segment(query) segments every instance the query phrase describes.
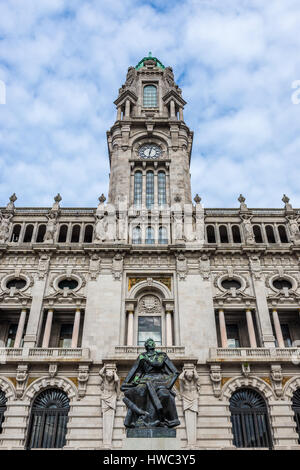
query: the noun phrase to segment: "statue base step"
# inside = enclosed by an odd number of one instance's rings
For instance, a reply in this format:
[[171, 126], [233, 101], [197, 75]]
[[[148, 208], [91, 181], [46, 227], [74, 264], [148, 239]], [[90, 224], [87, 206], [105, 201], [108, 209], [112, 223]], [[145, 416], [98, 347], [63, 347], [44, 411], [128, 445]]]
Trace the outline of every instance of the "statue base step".
[[[127, 438], [123, 441], [123, 445], [122, 450], [181, 450], [181, 442], [179, 438], [176, 438], [176, 429], [159, 429], [127, 429]], [[132, 431], [135, 431], [135, 436], [132, 435]], [[157, 435], [160, 430], [160, 436]], [[162, 435], [164, 432], [165, 436]], [[128, 430], [130, 432], [128, 435]]]
[[176, 438], [176, 429], [174, 428], [158, 427], [154, 428], [128, 428], [126, 434], [128, 439], [129, 438]]

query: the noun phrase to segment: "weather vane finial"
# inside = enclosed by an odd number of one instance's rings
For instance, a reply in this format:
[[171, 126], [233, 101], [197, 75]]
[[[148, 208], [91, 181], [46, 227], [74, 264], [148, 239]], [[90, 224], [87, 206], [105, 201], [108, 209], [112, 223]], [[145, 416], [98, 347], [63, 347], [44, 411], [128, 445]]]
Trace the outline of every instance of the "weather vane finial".
[[152, 52], [150, 50], [148, 57], [152, 57]]

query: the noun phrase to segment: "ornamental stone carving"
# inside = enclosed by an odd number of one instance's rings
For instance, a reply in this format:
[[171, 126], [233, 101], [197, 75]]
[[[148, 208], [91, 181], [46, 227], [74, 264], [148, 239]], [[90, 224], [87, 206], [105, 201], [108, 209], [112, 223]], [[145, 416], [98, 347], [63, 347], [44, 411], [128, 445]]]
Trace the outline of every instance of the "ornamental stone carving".
[[122, 276], [123, 268], [123, 256], [120, 254], [116, 254], [112, 261], [112, 273], [115, 280], [120, 280]]
[[13, 214], [11, 213], [6, 213], [2, 214], [0, 210], [0, 244], [5, 243], [9, 241], [10, 228], [11, 228], [12, 223], [11, 218], [12, 220]]
[[21, 398], [24, 392], [26, 384], [28, 377], [28, 365], [19, 364], [17, 367], [16, 376], [16, 394], [18, 398]]
[[221, 370], [221, 366], [219, 365], [211, 365], [210, 368], [210, 377], [212, 384], [213, 388], [214, 396], [218, 398], [221, 396], [221, 383], [222, 379]]
[[186, 278], [187, 272], [187, 261], [184, 255], [183, 254], [179, 254], [176, 259], [176, 266], [178, 275], [180, 280], [184, 280]]
[[271, 377], [275, 393], [278, 398], [282, 397], [283, 393], [283, 382], [282, 370], [281, 365], [276, 364], [272, 364], [274, 365], [271, 365]]
[[140, 313], [159, 313], [161, 310], [161, 305], [160, 301], [156, 296], [152, 295], [147, 295], [142, 297], [139, 303], [139, 307], [138, 308]]
[[256, 255], [251, 255], [253, 256], [249, 256], [250, 269], [252, 273], [254, 278], [258, 280], [261, 279], [262, 275], [262, 272], [260, 260], [258, 256]]
[[210, 279], [210, 260], [208, 256], [204, 254], [199, 259], [199, 270], [203, 280], [207, 280]]
[[185, 419], [187, 436], [188, 446], [191, 447], [195, 446], [197, 441], [197, 427], [198, 405], [198, 401], [200, 389], [199, 378], [194, 364], [184, 364], [183, 370], [179, 377], [180, 385], [180, 391]]
[[15, 203], [17, 199], [17, 197], [15, 193], [14, 193], [10, 196], [9, 201], [8, 205], [7, 203], [6, 211], [13, 212], [14, 212], [15, 208], [14, 202]]
[[85, 396], [86, 392], [87, 382], [89, 378], [89, 366], [87, 365], [79, 365], [78, 370], [78, 393], [80, 398], [82, 398]]
[[48, 243], [50, 244], [54, 243], [54, 240], [57, 229], [57, 212], [51, 211], [50, 211], [47, 217], [48, 217], [48, 221], [46, 227], [46, 232], [44, 238], [44, 243]]
[[99, 256], [95, 254], [92, 254], [90, 258], [89, 273], [91, 281], [97, 279], [97, 277], [100, 271], [100, 266], [101, 260]]
[[40, 279], [44, 279], [49, 269], [50, 260], [50, 256], [46, 254], [42, 254], [39, 259], [38, 266], [38, 278]]
[[120, 383], [119, 378], [117, 374], [117, 369], [115, 364], [105, 364], [102, 368], [99, 373], [100, 377], [100, 388], [101, 406], [103, 422], [102, 433], [103, 431], [103, 444], [104, 448], [110, 448], [112, 444], [112, 437], [115, 414], [117, 399], [119, 395], [120, 391]]

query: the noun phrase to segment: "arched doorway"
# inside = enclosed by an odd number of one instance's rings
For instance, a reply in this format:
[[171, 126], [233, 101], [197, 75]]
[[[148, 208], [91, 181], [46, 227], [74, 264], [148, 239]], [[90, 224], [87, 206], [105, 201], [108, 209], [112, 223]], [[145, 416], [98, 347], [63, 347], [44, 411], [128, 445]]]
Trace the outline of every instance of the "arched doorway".
[[69, 400], [67, 396], [61, 389], [51, 388], [43, 391], [36, 397], [33, 403], [31, 412], [27, 442], [27, 448], [60, 448], [64, 447], [66, 439], [67, 425], [69, 408]]
[[292, 408], [294, 412], [294, 418], [296, 422], [296, 430], [298, 434], [298, 442], [300, 445], [300, 389], [297, 389], [294, 393], [292, 399]]
[[257, 447], [272, 448], [272, 439], [270, 429], [267, 406], [263, 397], [256, 391], [252, 389], [243, 388], [234, 392], [230, 399], [230, 406], [233, 437], [233, 444], [237, 447], [242, 448]]
[[7, 399], [4, 392], [1, 389], [0, 392], [0, 435], [2, 431], [2, 426], [4, 419], [4, 414], [6, 410], [6, 405]]

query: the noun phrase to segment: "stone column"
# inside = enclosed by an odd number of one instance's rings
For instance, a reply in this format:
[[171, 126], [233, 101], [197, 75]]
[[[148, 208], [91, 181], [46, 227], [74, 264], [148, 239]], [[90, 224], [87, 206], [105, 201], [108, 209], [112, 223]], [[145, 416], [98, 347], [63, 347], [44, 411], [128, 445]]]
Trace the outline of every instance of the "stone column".
[[127, 316], [127, 345], [132, 346], [133, 344], [133, 339], [134, 333], [133, 335], [134, 325], [134, 312], [133, 310], [129, 310]]
[[128, 117], [130, 117], [130, 100], [127, 99], [125, 105], [125, 118]]
[[257, 348], [257, 345], [255, 333], [253, 321], [251, 309], [246, 309], [246, 315], [248, 332], [250, 344], [251, 349], [252, 348]]
[[71, 347], [73, 348], [77, 348], [78, 346], [78, 339], [79, 335], [80, 323], [81, 313], [80, 308], [76, 308], [75, 316], [74, 321], [72, 336]]
[[228, 347], [228, 343], [227, 336], [225, 318], [224, 311], [223, 309], [219, 309], [219, 324], [220, 328], [221, 342], [222, 348], [226, 348]]
[[175, 118], [175, 104], [173, 100], [171, 100], [170, 103], [170, 117], [173, 118], [171, 117]]
[[172, 346], [173, 344], [172, 317], [172, 311], [168, 310], [167, 312], [166, 310], [166, 346]]
[[117, 120], [121, 120], [121, 107], [120, 105], [117, 109]]
[[14, 345], [15, 348], [19, 348], [22, 340], [24, 329], [26, 318], [26, 313], [27, 313], [26, 309], [22, 309], [21, 312], [18, 324]]
[[181, 106], [179, 109], [179, 117], [181, 121], [184, 121], [183, 113], [183, 109]]
[[285, 346], [281, 328], [277, 310], [275, 309], [274, 308], [272, 312], [273, 318], [274, 326], [277, 340], [279, 349], [280, 348], [284, 348]]
[[53, 309], [49, 309], [47, 315], [46, 323], [45, 328], [42, 345], [42, 348], [48, 348], [50, 339], [52, 325], [53, 315]]

